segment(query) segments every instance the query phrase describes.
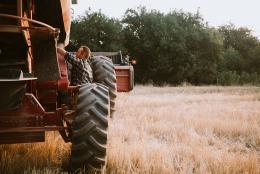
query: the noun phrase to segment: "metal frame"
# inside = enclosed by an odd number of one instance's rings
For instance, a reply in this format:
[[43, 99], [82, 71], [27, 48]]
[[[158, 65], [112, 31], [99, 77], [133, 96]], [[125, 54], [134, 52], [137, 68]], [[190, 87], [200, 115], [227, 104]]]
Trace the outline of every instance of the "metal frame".
[[[45, 141], [44, 132], [47, 131], [59, 131], [65, 142], [71, 141], [71, 125], [76, 113], [77, 95], [80, 87], [75, 86], [69, 86], [67, 67], [65, 61], [61, 56], [57, 55], [57, 59], [60, 75], [60, 79], [41, 82], [37, 82], [32, 79], [27, 82], [27, 90], [25, 95], [19, 108], [10, 111], [0, 112], [0, 144], [13, 143], [17, 143], [36, 142]], [[35, 20], [27, 18], [27, 16], [23, 17], [22, 0], [17, 0], [17, 8], [18, 16], [0, 13], [0, 17], [10, 18], [19, 20], [18, 26], [2, 25], [0, 29], [3, 32], [23, 32], [26, 40], [30, 40], [30, 31], [39, 32], [39, 33], [43, 32], [50, 33], [53, 37], [57, 37], [59, 33], [59, 30], [45, 23]], [[64, 91], [68, 93], [72, 96], [72, 108], [70, 108], [64, 104], [60, 103], [58, 96], [59, 91]], [[28, 58], [29, 72], [33, 72], [34, 66], [32, 60], [33, 59], [31, 50], [29, 50]], [[51, 110], [43, 106], [48, 103], [54, 106]], [[33, 27], [28, 24], [33, 23], [43, 26], [44, 27]], [[33, 17], [31, 13], [29, 17]], [[26, 21], [26, 25], [22, 24]], [[31, 7], [34, 4], [30, 4]], [[31, 47], [31, 44], [27, 46]]]

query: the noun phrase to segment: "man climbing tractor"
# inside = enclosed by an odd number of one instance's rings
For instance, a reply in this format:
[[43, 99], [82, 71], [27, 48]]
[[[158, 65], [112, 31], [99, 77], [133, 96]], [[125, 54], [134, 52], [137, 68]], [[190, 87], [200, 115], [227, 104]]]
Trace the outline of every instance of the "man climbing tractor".
[[93, 76], [92, 69], [88, 61], [90, 57], [91, 53], [90, 49], [89, 48], [85, 46], [81, 46], [77, 51], [75, 54], [75, 55], [64, 50], [63, 48], [57, 47], [57, 51], [61, 56], [65, 58], [65, 60], [71, 64], [72, 65], [71, 74], [71, 78], [70, 82], [72, 86], [82, 85], [87, 83], [91, 83], [93, 80]]
[[[0, 95], [0, 144], [36, 142], [41, 142], [45, 141], [45, 131], [58, 131], [65, 142], [72, 142], [70, 165], [73, 171], [79, 168], [93, 168], [99, 170], [105, 165], [106, 155], [108, 120], [110, 116], [110, 111], [114, 111], [114, 107], [116, 94], [116, 77], [113, 62], [107, 58], [95, 58], [92, 62], [93, 76], [90, 66], [87, 61], [90, 55], [90, 50], [86, 47], [80, 47], [75, 56], [65, 51], [63, 46], [58, 48], [56, 46], [68, 45], [70, 29], [70, 4], [70, 0], [6, 0], [0, 2]], [[66, 61], [72, 64], [72, 74], [71, 81], [69, 81], [67, 66]], [[64, 93], [72, 98], [70, 103], [64, 102], [63, 97]]]

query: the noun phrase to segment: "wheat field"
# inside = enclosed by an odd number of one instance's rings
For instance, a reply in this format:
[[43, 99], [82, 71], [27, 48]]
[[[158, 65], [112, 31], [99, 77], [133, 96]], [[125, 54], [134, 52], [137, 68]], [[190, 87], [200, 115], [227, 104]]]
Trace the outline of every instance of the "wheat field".
[[[213, 173], [214, 174], [235, 174], [239, 173], [252, 174], [260, 174], [260, 87], [194, 87], [190, 86], [178, 87], [167, 87], [137, 86], [131, 93], [119, 93], [117, 100], [117, 110], [115, 113], [114, 118], [110, 120], [109, 127], [108, 157], [107, 164], [103, 169], [103, 173], [118, 174], [170, 174], [174, 173], [183, 174], [188, 174], [192, 173], [201, 174]], [[42, 143], [10, 145], [0, 145], [0, 173], [66, 173], [70, 150], [70, 144], [64, 143], [58, 133], [50, 132], [46, 134], [46, 142]]]

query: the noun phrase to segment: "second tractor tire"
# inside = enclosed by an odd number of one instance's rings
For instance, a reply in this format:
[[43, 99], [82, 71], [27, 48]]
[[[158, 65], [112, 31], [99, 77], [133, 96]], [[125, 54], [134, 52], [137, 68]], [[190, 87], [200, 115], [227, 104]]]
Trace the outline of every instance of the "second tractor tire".
[[91, 65], [93, 72], [94, 82], [100, 83], [108, 87], [109, 88], [110, 104], [110, 113], [112, 117], [115, 110], [115, 101], [117, 96], [117, 92], [116, 75], [114, 65], [111, 59], [107, 57], [103, 56], [94, 56], [91, 61]]

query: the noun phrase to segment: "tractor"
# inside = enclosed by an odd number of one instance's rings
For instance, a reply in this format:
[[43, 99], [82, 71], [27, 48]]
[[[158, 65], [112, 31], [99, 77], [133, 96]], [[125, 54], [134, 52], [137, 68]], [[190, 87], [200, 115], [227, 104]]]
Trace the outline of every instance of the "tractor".
[[57, 45], [65, 47], [69, 42], [71, 19], [71, 0], [1, 0], [0, 3], [0, 144], [45, 142], [45, 131], [58, 131], [65, 142], [71, 142], [71, 155], [70, 162], [72, 170], [76, 170], [82, 168], [91, 168], [99, 170], [106, 164], [106, 158], [108, 130], [108, 120], [115, 110], [115, 101], [117, 89], [115, 66], [110, 58], [102, 56], [93, 56], [91, 65], [93, 69], [94, 82], [79, 86], [71, 86], [68, 74], [68, 66], [64, 58], [57, 53]]
[[[93, 56], [92, 62], [100, 61], [98, 59], [102, 58], [105, 59], [111, 59], [114, 65], [115, 69], [116, 77], [117, 81], [117, 85], [116, 85], [118, 93], [119, 92], [128, 92], [134, 89], [134, 69], [133, 65], [137, 64], [136, 63], [136, 60], [133, 58], [129, 59], [131, 58], [126, 54], [127, 55], [123, 55], [121, 51], [117, 51], [119, 52], [92, 52], [92, 56]], [[93, 67], [96, 71], [101, 68], [98, 67]], [[110, 88], [114, 89], [113, 88], [112, 85]]]

